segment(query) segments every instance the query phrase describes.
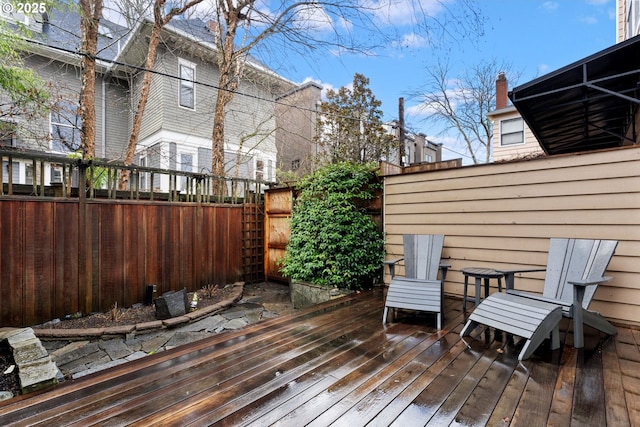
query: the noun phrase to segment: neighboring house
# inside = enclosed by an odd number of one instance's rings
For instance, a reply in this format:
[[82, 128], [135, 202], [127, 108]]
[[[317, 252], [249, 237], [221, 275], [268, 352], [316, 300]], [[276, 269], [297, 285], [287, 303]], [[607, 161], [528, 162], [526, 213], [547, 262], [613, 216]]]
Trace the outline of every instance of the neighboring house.
[[[314, 160], [322, 149], [316, 137], [316, 132], [318, 109], [321, 102], [321, 94], [323, 87], [316, 82], [308, 82], [277, 98], [276, 113], [276, 143], [278, 151], [278, 158], [277, 167], [279, 171], [293, 172], [298, 176], [302, 176], [314, 170]], [[442, 145], [427, 140], [425, 135], [421, 133], [417, 134], [406, 132], [405, 137], [405, 157], [400, 161], [398, 152], [394, 152], [382, 160], [399, 165], [405, 165], [429, 162], [439, 162], [442, 158]], [[400, 133], [397, 121], [393, 121], [383, 125], [386, 132], [392, 135], [397, 139]]]
[[636, 0], [616, 0], [616, 8], [617, 12], [616, 17], [616, 42], [619, 43], [640, 34], [640, 1]]
[[278, 98], [276, 108], [276, 142], [278, 154], [277, 159], [277, 169], [280, 171], [293, 172], [299, 177], [309, 173], [313, 171], [314, 163], [313, 159], [318, 153], [319, 148], [316, 136], [317, 112], [321, 99], [322, 86], [314, 82], [307, 82]]
[[496, 108], [488, 114], [488, 118], [493, 122], [493, 135], [491, 143], [492, 151], [492, 161], [496, 162], [539, 155], [544, 153], [537, 140], [520, 114], [514, 106], [510, 104], [508, 97], [508, 81], [504, 73], [500, 73], [496, 80]]
[[[142, 166], [193, 172], [210, 173], [212, 155], [211, 142], [217, 80], [216, 50], [213, 35], [207, 23], [196, 19], [176, 19], [164, 28], [158, 49], [151, 89], [141, 128], [135, 162]], [[33, 69], [50, 83], [53, 96], [51, 114], [36, 123], [25, 123], [16, 118], [12, 124], [16, 131], [10, 142], [14, 147], [35, 148], [53, 153], [67, 153], [78, 149], [81, 124], [78, 115], [78, 102], [80, 87], [80, 59], [76, 53], [79, 45], [79, 15], [71, 12], [54, 10], [38, 17], [25, 58], [25, 65]], [[131, 29], [101, 19], [99, 31], [96, 92], [96, 157], [123, 160], [142, 81], [144, 64], [152, 22], [147, 19]], [[275, 102], [278, 95], [293, 90], [296, 85], [251, 58], [246, 64], [243, 76], [234, 99], [226, 109], [225, 132], [225, 166], [227, 176], [274, 181], [277, 156], [276, 141], [276, 115]], [[162, 176], [153, 183], [143, 178], [140, 189], [168, 190], [168, 176]], [[27, 164], [19, 164], [21, 183], [28, 177]], [[1, 16], [10, 20], [32, 19], [18, 16]], [[52, 172], [45, 182], [54, 181]]]
[[[613, 46], [519, 87], [508, 93], [506, 77], [500, 74], [496, 83], [496, 109], [488, 115], [494, 124], [494, 137], [492, 143], [494, 161], [537, 155], [541, 153], [558, 154], [633, 144], [637, 143], [639, 138], [636, 130], [640, 125], [640, 119], [636, 113], [640, 102], [628, 96], [636, 91], [637, 77], [640, 71], [636, 60], [640, 43], [630, 40], [640, 34], [640, 0], [617, 0], [616, 41], [621, 46]], [[557, 103], [561, 95], [564, 103]], [[515, 105], [509, 105], [509, 97]], [[604, 67], [602, 72], [597, 67]]]
[[[427, 139], [425, 134], [421, 133], [412, 133], [405, 130], [404, 147], [404, 157], [400, 160], [400, 153], [396, 152], [392, 153], [384, 160], [397, 165], [407, 166], [412, 164], [429, 163], [438, 162], [442, 161], [442, 144], [433, 142]], [[400, 140], [400, 128], [397, 120], [385, 123], [384, 127], [387, 133], [395, 136], [396, 140]]]
[[[32, 33], [31, 42], [24, 44], [29, 51], [23, 54], [25, 66], [35, 70], [49, 86], [50, 98], [49, 113], [33, 118], [17, 110], [2, 119], [3, 129], [12, 129], [12, 134], [3, 136], [4, 146], [23, 150], [29, 149], [62, 155], [79, 149], [81, 124], [78, 112], [78, 103], [80, 88], [80, 57], [75, 53], [79, 38], [71, 35], [68, 28], [80, 28], [78, 15], [57, 10], [54, 14], [36, 14], [32, 16], [0, 13], [0, 18], [11, 24], [16, 23], [24, 24]], [[97, 157], [121, 158], [127, 138], [129, 118], [128, 83], [108, 72], [109, 64], [101, 59], [96, 64], [98, 73], [96, 83], [96, 153]], [[112, 43], [125, 35], [125, 29], [112, 23], [100, 24], [99, 56], [108, 60], [114, 59], [118, 52], [118, 43]], [[31, 184], [34, 178], [31, 162], [13, 162], [13, 182]], [[59, 181], [61, 177], [57, 165], [50, 165], [45, 171], [45, 183]], [[3, 179], [7, 177], [7, 162], [3, 161]], [[55, 24], [51, 21], [55, 15]]]

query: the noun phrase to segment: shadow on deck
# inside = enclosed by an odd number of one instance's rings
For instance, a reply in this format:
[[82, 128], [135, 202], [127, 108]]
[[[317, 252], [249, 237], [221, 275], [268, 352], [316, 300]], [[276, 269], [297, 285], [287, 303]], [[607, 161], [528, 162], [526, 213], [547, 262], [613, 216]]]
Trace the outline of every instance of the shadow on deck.
[[640, 425], [640, 332], [620, 327], [618, 336], [604, 340], [594, 330], [586, 330], [586, 349], [574, 350], [568, 322], [561, 325], [562, 349], [552, 352], [543, 345], [532, 358], [519, 364], [516, 358], [523, 341], [478, 328], [466, 342], [458, 337], [464, 321], [460, 299], [446, 299], [444, 330], [434, 331], [435, 316], [400, 317], [397, 323], [382, 326], [382, 290], [362, 293], [262, 322], [138, 360], [40, 392], [0, 402], [0, 425], [235, 425], [317, 425], [380, 426], [451, 425], [577, 425], [611, 426]]

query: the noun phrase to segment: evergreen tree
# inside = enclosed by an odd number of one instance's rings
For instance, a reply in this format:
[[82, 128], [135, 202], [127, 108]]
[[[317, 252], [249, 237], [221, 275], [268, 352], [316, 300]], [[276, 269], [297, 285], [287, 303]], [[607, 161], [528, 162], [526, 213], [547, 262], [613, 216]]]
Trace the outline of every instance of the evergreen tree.
[[327, 101], [321, 103], [318, 118], [318, 132], [316, 137], [321, 150], [319, 162], [336, 163], [343, 161], [358, 163], [376, 162], [391, 152], [397, 144], [394, 137], [386, 132], [383, 126], [382, 117], [381, 102], [375, 98], [369, 86], [369, 79], [361, 74], [355, 73], [353, 81], [353, 88], [342, 87], [338, 91], [328, 90], [326, 97]]

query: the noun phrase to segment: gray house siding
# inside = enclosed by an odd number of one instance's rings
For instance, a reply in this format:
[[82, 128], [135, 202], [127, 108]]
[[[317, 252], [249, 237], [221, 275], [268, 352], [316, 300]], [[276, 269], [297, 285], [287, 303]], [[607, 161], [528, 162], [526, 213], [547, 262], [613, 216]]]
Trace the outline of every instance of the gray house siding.
[[171, 76], [179, 76], [179, 62], [183, 60], [195, 65], [195, 81], [194, 85], [195, 101], [195, 109], [190, 109], [179, 105], [179, 99], [180, 79], [167, 77], [163, 78], [162, 108], [164, 116], [173, 118], [164, 122], [163, 129], [174, 132], [201, 138], [210, 139], [212, 134], [214, 109], [217, 92], [214, 87], [218, 82], [217, 68], [208, 63], [192, 57], [183, 52], [169, 52], [165, 50], [157, 64], [157, 69]]
[[[152, 74], [151, 85], [148, 99], [146, 104], [142, 123], [139, 136], [139, 140], [144, 140], [162, 129], [164, 121], [163, 95], [165, 80], [160, 74]], [[139, 101], [139, 95], [141, 90], [144, 74], [140, 72], [134, 76], [134, 87], [132, 91], [134, 95], [132, 101], [132, 108], [130, 122], [133, 123], [133, 117]], [[156, 65], [155, 70], [162, 73], [164, 71], [161, 65]]]
[[124, 80], [111, 79], [106, 86], [106, 97], [105, 101], [106, 111], [106, 126], [104, 136], [104, 142], [101, 134], [98, 139], [100, 143], [96, 148], [96, 155], [110, 159], [123, 159], [124, 157], [129, 138], [129, 133], [131, 128], [130, 115], [131, 110], [129, 102], [129, 97], [128, 82]]
[[[74, 103], [78, 102], [80, 90], [79, 70], [75, 66], [61, 62], [54, 61], [37, 55], [30, 55], [24, 58], [25, 67], [31, 68], [50, 88], [50, 102], [52, 106], [58, 101], [63, 100]], [[50, 114], [47, 113], [34, 118], [17, 116], [16, 121], [19, 127], [18, 131], [19, 137], [19, 147], [44, 150], [51, 150], [50, 137]]]
[[[127, 143], [130, 126], [127, 82], [98, 75], [96, 83], [95, 102], [96, 124], [95, 128], [96, 140], [96, 156], [114, 159], [122, 158]], [[24, 58], [25, 66], [31, 69], [41, 77], [49, 88], [51, 112], [56, 110], [55, 104], [61, 101], [73, 104], [78, 104], [81, 87], [80, 82], [80, 70], [78, 66], [32, 54]], [[52, 116], [50, 112], [34, 117], [24, 117], [17, 115], [13, 120], [18, 124], [18, 147], [48, 151], [54, 149], [50, 141]]]

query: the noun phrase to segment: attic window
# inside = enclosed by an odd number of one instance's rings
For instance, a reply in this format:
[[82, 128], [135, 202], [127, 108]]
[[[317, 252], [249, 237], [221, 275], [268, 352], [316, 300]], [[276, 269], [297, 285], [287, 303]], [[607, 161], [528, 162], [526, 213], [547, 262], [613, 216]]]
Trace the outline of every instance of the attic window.
[[522, 118], [514, 118], [514, 119], [501, 120], [501, 135], [500, 145], [503, 146], [522, 144], [524, 143], [524, 122]]
[[98, 30], [99, 35], [106, 37], [110, 39], [113, 39], [113, 32], [107, 27], [99, 23]]
[[53, 151], [66, 153], [75, 151], [80, 148], [80, 136], [82, 124], [81, 118], [79, 114], [79, 107], [77, 103], [67, 100], [63, 100], [56, 103], [51, 110], [51, 147]]
[[195, 64], [189, 62], [181, 59], [179, 59], [179, 72], [180, 76], [179, 97], [179, 106], [194, 110], [195, 108]]

